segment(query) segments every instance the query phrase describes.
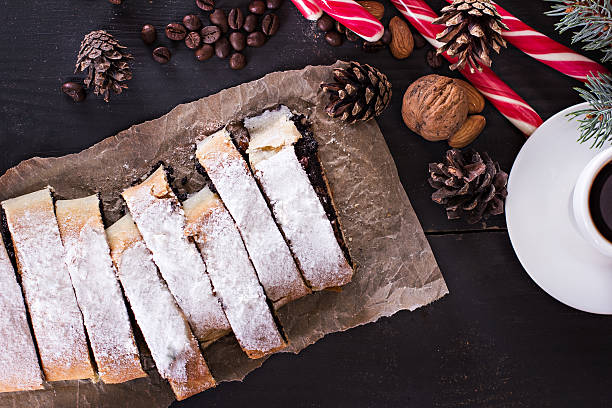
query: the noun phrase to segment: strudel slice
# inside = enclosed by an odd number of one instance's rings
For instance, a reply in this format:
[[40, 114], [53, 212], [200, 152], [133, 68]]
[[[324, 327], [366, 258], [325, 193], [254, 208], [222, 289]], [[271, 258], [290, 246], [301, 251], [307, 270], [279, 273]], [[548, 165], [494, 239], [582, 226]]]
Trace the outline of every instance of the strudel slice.
[[305, 171], [296, 156], [294, 144], [302, 136], [291, 119], [291, 113], [288, 108], [282, 107], [274, 111], [268, 111], [257, 117], [245, 119], [244, 123], [251, 137], [247, 152], [252, 169], [271, 205], [276, 219], [289, 243], [307, 282], [314, 291], [344, 285], [351, 281], [354, 272], [346, 259], [323, 207]]
[[29, 326], [27, 322], [25, 305], [21, 289], [16, 279], [15, 272], [7, 254], [1, 236], [0, 239], [0, 392], [9, 392], [42, 389], [42, 375]]
[[48, 188], [2, 202], [13, 244], [26, 301], [28, 307], [44, 373], [47, 381], [67, 380], [93, 378], [95, 375], [91, 364], [81, 312], [78, 307], [65, 261], [65, 252], [61, 241], [50, 188]]
[[97, 195], [71, 200], [60, 200], [56, 202], [56, 212], [60, 233], [66, 253], [68, 269], [79, 307], [83, 315], [85, 326], [96, 363], [99, 377], [106, 383], [119, 383], [146, 376], [141, 366], [139, 355], [121, 290], [111, 258], [100, 210], [100, 204]]
[[230, 327], [219, 301], [214, 295], [209, 277], [206, 272], [206, 267], [195, 245], [185, 234], [185, 216], [180, 203], [169, 185], [164, 168], [160, 166], [150, 177], [140, 184], [125, 190], [122, 194], [133, 218], [162, 275], [180, 307], [186, 315], [196, 337], [206, 345], [229, 333]]
[[108, 228], [106, 232], [111, 250], [112, 258], [116, 266], [119, 278], [136, 320], [161, 376], [168, 380], [178, 400], [182, 400], [216, 385], [199, 348], [198, 343], [174, 298], [160, 277], [152, 257], [131, 217], [127, 215]]
[[212, 181], [223, 202], [235, 221], [265, 292], [267, 296], [277, 308], [310, 292], [303, 280], [290, 251], [272, 216], [265, 200], [245, 161], [230, 139], [230, 135], [225, 128], [198, 142], [196, 154], [198, 160]]
[[187, 233], [194, 237], [207, 266], [207, 271], [237, 340], [241, 347], [250, 358], [259, 358], [284, 348], [286, 344], [275, 322], [258, 279], [240, 235], [231, 216], [217, 195], [207, 187], [183, 202], [187, 223]]

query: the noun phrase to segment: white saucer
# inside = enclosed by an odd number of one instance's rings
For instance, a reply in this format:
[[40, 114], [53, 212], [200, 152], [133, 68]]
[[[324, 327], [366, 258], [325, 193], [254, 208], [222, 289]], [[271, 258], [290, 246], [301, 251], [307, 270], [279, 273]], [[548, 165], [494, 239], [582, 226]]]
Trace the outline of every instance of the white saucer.
[[556, 299], [576, 309], [599, 314], [612, 314], [612, 259], [603, 255], [583, 239], [575, 225], [571, 201], [574, 185], [583, 167], [602, 149], [590, 149], [590, 142], [580, 144], [576, 142], [579, 136], [577, 120], [568, 121], [567, 113], [584, 108], [588, 105], [584, 103], [569, 108], [551, 117], [530, 136], [516, 158], [509, 177], [506, 207], [506, 218], [509, 235], [515, 251], [522, 265], [533, 280], [545, 291]]

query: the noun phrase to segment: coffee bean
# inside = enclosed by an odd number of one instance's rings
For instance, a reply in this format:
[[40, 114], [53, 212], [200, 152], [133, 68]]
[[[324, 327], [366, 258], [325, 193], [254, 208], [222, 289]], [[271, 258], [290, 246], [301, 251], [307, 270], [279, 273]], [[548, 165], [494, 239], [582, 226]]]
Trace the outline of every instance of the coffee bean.
[[201, 43], [201, 39], [200, 34], [194, 31], [195, 32], [190, 32], [185, 39], [185, 43], [188, 48], [191, 49], [195, 49], [199, 47]]
[[216, 9], [209, 17], [210, 21], [214, 24], [221, 28], [222, 31], [224, 32], [228, 31], [228, 23], [227, 18], [224, 11], [221, 9]]
[[386, 46], [382, 41], [383, 40], [379, 40], [375, 42], [371, 42], [365, 41], [363, 42], [362, 49], [364, 52], [373, 53], [377, 52], [387, 47]]
[[191, 14], [184, 16], [183, 21], [183, 25], [190, 31], [196, 31], [200, 29], [202, 25], [200, 18], [197, 15]]
[[380, 40], [383, 44], [387, 45], [391, 43], [392, 37], [391, 31], [387, 28], [385, 28], [384, 31], [383, 35]]
[[283, 0], [267, 0], [266, 3], [267, 8], [271, 10], [275, 10], [279, 8], [280, 8], [281, 4], [282, 6]]
[[334, 46], [334, 47], [342, 45], [343, 41], [343, 38], [341, 34], [335, 31], [330, 31], [325, 34], [325, 39], [329, 45]]
[[213, 56], [214, 52], [214, 48], [212, 45], [208, 44], [204, 44], [204, 45], [195, 51], [195, 56], [198, 61], [203, 61], [207, 60]]
[[64, 93], [72, 98], [74, 102], [80, 102], [84, 100], [86, 96], [83, 86], [79, 83], [75, 82], [67, 82], [62, 85], [62, 89], [63, 93]]
[[265, 35], [269, 36], [273, 36], [278, 31], [280, 23], [278, 16], [273, 13], [271, 13], [264, 16], [262, 20], [262, 30]]
[[156, 39], [156, 30], [154, 26], [150, 24], [147, 24], [142, 27], [141, 33], [141, 37], [143, 42], [148, 45], [152, 44]]
[[264, 44], [266, 39], [265, 35], [261, 32], [253, 32], [247, 36], [247, 45], [251, 47], [260, 47]]
[[356, 33], [351, 30], [347, 29], [345, 33], [345, 35], [348, 41], [352, 42], [356, 42], [359, 38], [359, 37]]
[[339, 33], [344, 34], [346, 32], [346, 28], [341, 24], [339, 22], [335, 22], [335, 28]]
[[229, 55], [231, 51], [231, 47], [229, 42], [227, 38], [225, 37], [221, 37], [214, 45], [215, 53], [217, 57], [222, 58], [227, 58]]
[[238, 52], [236, 52], [231, 55], [229, 64], [231, 69], [238, 70], [243, 69], [246, 65], [246, 57], [242, 54]]
[[317, 24], [318, 29], [323, 32], [327, 32], [333, 30], [334, 28], [335, 23], [334, 21], [329, 15], [325, 14], [325, 15], [318, 19]]
[[231, 45], [234, 50], [238, 51], [242, 51], [246, 46], [246, 38], [243, 32], [234, 32], [230, 34], [229, 39]]
[[237, 8], [232, 8], [234, 9], [231, 9], [228, 15], [228, 24], [231, 29], [237, 30], [241, 29], [244, 23], [244, 15], [241, 9]]
[[252, 0], [249, 4], [248, 8], [251, 13], [259, 15], [265, 14], [264, 13], [266, 9], [266, 5], [263, 0]]
[[152, 54], [155, 61], [161, 64], [164, 64], [168, 62], [171, 58], [171, 54], [170, 50], [166, 47], [161, 46], [163, 47], [158, 47], [154, 49]]
[[258, 22], [258, 18], [255, 14], [250, 14], [246, 16], [243, 28], [246, 32], [250, 33], [256, 30], [257, 28]]
[[443, 64], [443, 60], [441, 56], [437, 54], [436, 50], [432, 49], [427, 52], [426, 57], [427, 64], [432, 68], [436, 69], [441, 67]]
[[197, 7], [204, 11], [211, 11], [214, 9], [215, 5], [215, 1], [213, 0], [196, 0], [196, 3]]
[[178, 23], [171, 23], [166, 26], [165, 32], [167, 37], [171, 40], [178, 41], [182, 40], [186, 37], [187, 31], [185, 27], [182, 24]]
[[425, 47], [428, 43], [427, 42], [421, 34], [417, 32], [412, 32], [414, 42], [414, 46], [418, 49]]
[[212, 26], [207, 26], [202, 29], [200, 33], [201, 34], [202, 42], [206, 43], [207, 44], [213, 44], [217, 41], [218, 41], [222, 34], [221, 30], [218, 26], [210, 25]]

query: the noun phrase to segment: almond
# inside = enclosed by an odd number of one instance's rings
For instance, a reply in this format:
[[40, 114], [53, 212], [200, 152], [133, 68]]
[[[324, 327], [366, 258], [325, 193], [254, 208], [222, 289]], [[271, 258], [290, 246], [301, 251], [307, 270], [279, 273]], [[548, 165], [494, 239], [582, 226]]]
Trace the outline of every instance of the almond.
[[382, 20], [384, 13], [385, 9], [383, 4], [377, 1], [369, 0], [356, 1], [357, 3], [363, 7], [378, 20]]
[[403, 59], [408, 57], [412, 53], [414, 46], [414, 40], [408, 24], [399, 17], [395, 15], [391, 20], [389, 24], [389, 29], [391, 33], [392, 37], [389, 47], [393, 56], [398, 59]]
[[448, 140], [448, 144], [454, 148], [462, 148], [473, 142], [482, 131], [486, 124], [486, 120], [484, 116], [480, 115], [471, 115], [473, 116], [468, 116], [461, 128], [453, 135]]
[[455, 79], [456, 84], [462, 88], [466, 94], [468, 99], [469, 107], [468, 113], [471, 114], [480, 113], [484, 108], [485, 104], [485, 100], [482, 94], [473, 86], [469, 83], [463, 80], [459, 79]]

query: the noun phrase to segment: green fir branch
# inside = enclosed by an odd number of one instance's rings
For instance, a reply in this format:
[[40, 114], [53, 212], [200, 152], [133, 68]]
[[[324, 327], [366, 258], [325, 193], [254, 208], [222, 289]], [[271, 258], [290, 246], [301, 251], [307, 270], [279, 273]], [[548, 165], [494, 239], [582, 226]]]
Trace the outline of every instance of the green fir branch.
[[591, 148], [595, 147], [601, 148], [607, 140], [612, 141], [612, 76], [607, 74], [601, 74], [598, 76], [589, 76], [586, 83], [586, 89], [580, 88], [575, 88], [583, 99], [591, 105], [588, 108], [568, 114], [573, 118], [577, 118], [581, 135], [578, 140], [579, 144], [592, 140]]
[[577, 29], [573, 34], [572, 43], [582, 42], [584, 50], [601, 50], [604, 54], [602, 63], [612, 59], [612, 0], [546, 0], [555, 3], [550, 11], [544, 14], [551, 16], [562, 16], [561, 20], [555, 25], [556, 29], [561, 33], [571, 29]]

